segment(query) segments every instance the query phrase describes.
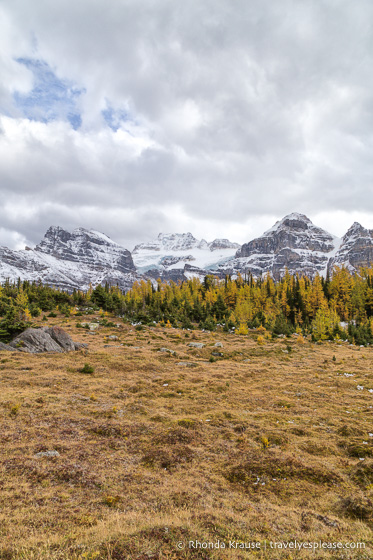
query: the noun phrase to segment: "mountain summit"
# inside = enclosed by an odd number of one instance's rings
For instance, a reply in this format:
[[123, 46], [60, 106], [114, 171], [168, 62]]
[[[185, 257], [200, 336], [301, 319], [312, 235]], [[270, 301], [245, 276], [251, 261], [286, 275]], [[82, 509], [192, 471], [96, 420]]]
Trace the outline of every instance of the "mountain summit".
[[106, 235], [95, 230], [89, 230], [80, 227], [76, 229], [71, 233], [60, 227], [51, 226], [47, 231], [42, 241], [35, 247], [35, 252], [50, 255], [59, 260], [77, 262], [87, 265], [88, 267], [111, 270], [126, 273], [135, 271], [135, 267], [132, 259], [131, 253], [112, 240]]
[[334, 266], [344, 266], [353, 272], [358, 271], [360, 266], [373, 266], [373, 230], [368, 230], [355, 221], [341, 240], [316, 225], [302, 213], [292, 213], [278, 221], [261, 236], [242, 245], [220, 238], [210, 242], [199, 240], [190, 233], [179, 233], [159, 234], [155, 240], [137, 245], [131, 253], [106, 235], [93, 229], [77, 228], [70, 232], [58, 226], [51, 226], [40, 243], [33, 249], [27, 248], [22, 251], [16, 251], [0, 246], [0, 282], [17, 279], [41, 282], [69, 290], [78, 289], [87, 290], [90, 285], [104, 284], [117, 285], [126, 291], [136, 279], [149, 279], [154, 282], [158, 279], [178, 281], [193, 277], [203, 278], [207, 274], [213, 274], [222, 278], [229, 274], [235, 277], [238, 273], [259, 276], [268, 273], [278, 280], [288, 271], [313, 277], [317, 274], [323, 275], [332, 272]]
[[222, 249], [236, 249], [240, 247], [240, 244], [231, 242], [227, 239], [216, 239], [209, 243], [203, 239], [198, 241], [190, 232], [182, 234], [178, 233], [170, 234], [166, 234], [160, 233], [157, 239], [147, 243], [143, 243], [136, 246], [133, 251], [133, 254], [138, 254], [144, 251], [185, 251], [191, 249], [207, 249], [211, 251]]
[[51, 226], [47, 231], [42, 241], [33, 249], [28, 248], [23, 251], [15, 251], [5, 248], [0, 248], [0, 279], [20, 280], [40, 281], [47, 284], [70, 290], [76, 289], [87, 290], [90, 284], [94, 285], [108, 283], [112, 285], [118, 284], [122, 289], [128, 289], [137, 278], [136, 271], [130, 252], [113, 241], [105, 235], [97, 231], [78, 228], [71, 233], [60, 227]]
[[153, 277], [169, 280], [186, 279], [185, 271], [193, 269], [196, 275], [202, 276], [208, 273], [204, 270], [216, 269], [222, 262], [233, 257], [240, 245], [225, 239], [216, 239], [210, 243], [204, 240], [198, 240], [190, 233], [178, 234], [167, 234], [159, 233], [157, 240], [137, 245], [132, 252], [133, 259], [138, 270]]
[[365, 228], [357, 222], [353, 224], [342, 238], [342, 242], [338, 251], [329, 263], [329, 271], [331, 272], [335, 266], [345, 266], [353, 273], [358, 271], [359, 267], [367, 267], [373, 265], [373, 231]]
[[258, 276], [269, 272], [275, 278], [281, 278], [287, 269], [292, 273], [299, 272], [313, 277], [316, 273], [325, 275], [330, 257], [334, 254], [340, 242], [337, 238], [321, 228], [315, 226], [307, 216], [299, 213], [292, 213], [277, 222], [261, 236], [245, 244], [238, 250], [232, 263], [233, 269]]
[[271, 252], [278, 253], [282, 250], [289, 249], [298, 249], [314, 251], [320, 251], [324, 253], [328, 253], [335, 248], [335, 237], [329, 233], [313, 224], [311, 220], [304, 215], [294, 213], [286, 216], [258, 238], [248, 243], [243, 245], [236, 255], [242, 257], [250, 256], [255, 249], [265, 253]]

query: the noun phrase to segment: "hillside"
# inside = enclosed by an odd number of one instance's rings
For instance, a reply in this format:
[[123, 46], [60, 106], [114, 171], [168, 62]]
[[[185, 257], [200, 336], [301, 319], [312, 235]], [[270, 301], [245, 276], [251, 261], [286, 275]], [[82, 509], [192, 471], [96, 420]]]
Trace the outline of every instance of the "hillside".
[[[241, 336], [222, 332], [208, 333], [169, 328], [134, 326], [97, 313], [78, 319], [98, 324], [94, 331], [77, 327], [77, 318], [51, 317], [47, 324], [62, 326], [76, 341], [88, 342], [90, 349], [71, 354], [29, 354], [0, 352], [1, 386], [0, 410], [1, 432], [1, 510], [0, 557], [9, 560], [73, 560], [250, 559], [372, 558], [373, 496], [373, 443], [372, 424], [373, 388], [372, 349], [331, 342], [312, 344], [295, 335], [270, 341], [263, 329]], [[299, 554], [271, 547], [271, 543], [296, 540], [300, 542], [365, 542], [366, 550], [303, 550]], [[189, 548], [189, 541], [226, 543], [227, 549]], [[259, 542], [261, 553], [239, 549], [241, 543]], [[91, 373], [81, 373], [85, 362], [95, 370]], [[229, 542], [237, 542], [237, 548], [229, 548]]]

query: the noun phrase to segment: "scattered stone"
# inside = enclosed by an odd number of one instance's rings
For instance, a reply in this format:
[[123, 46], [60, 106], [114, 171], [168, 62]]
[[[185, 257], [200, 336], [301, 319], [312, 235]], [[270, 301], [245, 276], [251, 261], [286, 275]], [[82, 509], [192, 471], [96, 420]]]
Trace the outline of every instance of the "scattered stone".
[[166, 348], [161, 348], [160, 347], [159, 352], [164, 352], [174, 355], [176, 354], [176, 352], [170, 349]]
[[202, 343], [192, 342], [187, 345], [190, 347], [198, 348], [202, 348], [206, 345]]
[[36, 453], [35, 456], [36, 457], [57, 457], [60, 455], [58, 451], [54, 450], [49, 450], [51, 451], [40, 452]]
[[222, 357], [225, 355], [221, 352], [212, 352], [212, 356]]
[[183, 361], [179, 362], [176, 365], [188, 367], [197, 367], [198, 364], [192, 362], [188, 362]]
[[223, 346], [224, 345], [220, 342], [216, 342], [214, 345], [214, 347], [218, 347], [222, 348]]
[[90, 331], [93, 331], [99, 328], [99, 324], [97, 323], [92, 323], [84, 322], [83, 321], [82, 326], [87, 328], [87, 326]]
[[107, 337], [109, 338], [107, 339], [112, 340], [119, 340], [119, 337], [115, 335], [111, 335]]

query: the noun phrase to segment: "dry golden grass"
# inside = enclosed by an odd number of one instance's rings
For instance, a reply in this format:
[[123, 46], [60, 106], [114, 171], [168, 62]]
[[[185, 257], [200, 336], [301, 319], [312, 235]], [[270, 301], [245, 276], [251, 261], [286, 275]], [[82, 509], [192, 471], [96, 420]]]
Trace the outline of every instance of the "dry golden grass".
[[[297, 343], [296, 337], [257, 345], [258, 332], [243, 336], [220, 333], [189, 332], [157, 327], [136, 331], [135, 327], [101, 328], [94, 334], [75, 327], [76, 318], [64, 322], [59, 317], [50, 323], [62, 325], [76, 341], [88, 342], [90, 349], [68, 354], [46, 354], [0, 353], [0, 486], [0, 558], [4, 560], [153, 559], [280, 559], [373, 558], [372, 536], [373, 518], [373, 427], [373, 373], [372, 350], [333, 343]], [[305, 542], [365, 542], [365, 551], [302, 551], [270, 549], [270, 542], [291, 541]], [[189, 541], [226, 543], [226, 550], [189, 548]], [[229, 542], [261, 542], [261, 551], [229, 549]], [[42, 451], [58, 451], [58, 457], [35, 456]], [[86, 363], [94, 368], [94, 374], [80, 372]], [[189, 342], [204, 342], [202, 349], [188, 347]], [[213, 363], [209, 361], [213, 352], [222, 352]], [[214, 347], [215, 341], [223, 342], [223, 348]], [[185, 542], [185, 548], [178, 550], [178, 542]], [[106, 339], [114, 333], [120, 340]]]

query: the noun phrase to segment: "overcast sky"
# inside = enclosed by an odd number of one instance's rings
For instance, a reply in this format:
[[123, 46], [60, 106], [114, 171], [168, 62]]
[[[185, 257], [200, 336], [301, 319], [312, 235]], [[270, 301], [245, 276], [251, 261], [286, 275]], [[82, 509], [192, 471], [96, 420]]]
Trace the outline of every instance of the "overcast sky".
[[71, 230], [79, 226], [98, 229], [131, 250], [135, 243], [155, 238], [159, 232], [191, 232], [198, 238], [226, 237], [242, 243], [256, 237], [289, 212], [301, 212], [332, 233], [342, 235], [355, 220], [373, 229], [373, 2], [369, 0], [187, 0], [0, 0], [0, 244], [15, 248], [37, 244], [51, 224]]

